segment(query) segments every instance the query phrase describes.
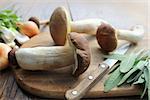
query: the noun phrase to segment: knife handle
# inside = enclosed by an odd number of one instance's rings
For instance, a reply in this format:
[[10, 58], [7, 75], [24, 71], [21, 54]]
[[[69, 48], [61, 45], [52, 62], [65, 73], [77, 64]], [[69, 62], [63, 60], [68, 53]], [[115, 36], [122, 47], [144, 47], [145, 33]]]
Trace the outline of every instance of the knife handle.
[[67, 100], [78, 100], [84, 96], [86, 92], [94, 86], [98, 81], [98, 80], [102, 79], [104, 75], [105, 75], [109, 68], [109, 66], [107, 64], [103, 63], [99, 64], [99, 65], [94, 71], [90, 72], [90, 74], [85, 78], [74, 88], [66, 91], [66, 92], [65, 96]]

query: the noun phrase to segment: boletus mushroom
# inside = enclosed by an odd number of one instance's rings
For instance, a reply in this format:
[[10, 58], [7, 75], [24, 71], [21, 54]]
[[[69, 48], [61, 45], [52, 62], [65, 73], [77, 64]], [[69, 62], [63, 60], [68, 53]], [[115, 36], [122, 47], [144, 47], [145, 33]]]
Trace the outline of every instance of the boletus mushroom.
[[110, 25], [105, 23], [103, 23], [98, 27], [96, 35], [97, 41], [101, 48], [103, 50], [107, 52], [111, 52], [116, 49], [118, 43], [118, 39], [125, 40], [129, 41], [133, 43], [136, 43], [142, 39], [144, 34], [144, 29], [141, 25], [137, 25], [135, 26], [130, 30], [124, 30], [116, 29]]
[[[52, 15], [49, 22], [48, 20], [47, 23], [49, 23], [50, 32], [54, 41], [56, 45], [65, 45], [65, 39], [67, 39], [63, 37], [65, 37], [67, 33], [72, 32], [74, 32], [83, 33], [96, 35], [98, 42], [101, 47], [103, 51], [110, 52], [114, 50], [117, 46], [117, 40], [119, 39], [126, 40], [131, 42], [136, 43], [143, 38], [144, 30], [142, 26], [138, 25], [134, 26], [137, 27], [132, 30], [123, 30], [115, 28], [106, 21], [101, 19], [88, 19], [76, 21], [72, 21], [70, 20], [70, 16], [66, 9], [63, 7], [57, 7], [52, 14]], [[44, 22], [46, 22], [45, 20]]]
[[[77, 33], [71, 33], [65, 37], [68, 42], [63, 46], [59, 46], [43, 47], [25, 48], [20, 48], [14, 52], [14, 50], [12, 50], [9, 54], [9, 60], [11, 64], [17, 64], [22, 68], [26, 70], [51, 70], [60, 68], [68, 66], [74, 66], [73, 75], [76, 76], [76, 77], [83, 73], [88, 67], [90, 63], [90, 50], [87, 39], [86, 38]], [[17, 60], [12, 60], [12, 59], [16, 59]]]

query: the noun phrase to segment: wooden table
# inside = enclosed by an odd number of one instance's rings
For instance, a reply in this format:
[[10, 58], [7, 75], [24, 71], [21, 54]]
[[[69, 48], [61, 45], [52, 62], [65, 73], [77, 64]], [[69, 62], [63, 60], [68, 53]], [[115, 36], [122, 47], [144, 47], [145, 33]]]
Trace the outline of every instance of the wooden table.
[[[140, 24], [144, 25], [146, 32], [147, 33], [144, 38], [148, 41], [146, 45], [150, 46], [148, 42], [149, 42], [150, 38], [149, 40], [150, 35], [148, 34], [150, 31], [148, 27], [149, 22], [148, 21], [149, 16], [148, 15], [148, 1], [146, 0], [131, 0], [133, 1], [127, 0], [100, 0], [102, 1], [95, 0], [89, 1], [91, 0], [82, 0], [84, 1], [76, 0], [21, 0], [0, 0], [0, 10], [7, 9], [12, 9], [25, 20], [27, 20], [31, 16], [36, 16], [42, 20], [45, 19], [49, 19], [50, 16], [52, 12], [56, 7], [61, 6], [65, 6], [71, 13], [73, 21], [74, 20], [76, 20], [88, 18], [102, 18], [106, 20], [115, 26], [115, 27], [120, 28], [128, 29], [132, 26], [136, 24]], [[37, 97], [27, 93], [20, 89], [16, 83], [16, 82], [13, 76], [13, 73], [10, 67], [7, 69], [0, 72], [0, 99], [3, 100], [42, 100], [42, 98]], [[121, 97], [101, 98], [97, 98], [97, 100], [99, 99], [104, 100], [139, 100], [141, 96], [133, 96], [131, 97]], [[48, 27], [41, 27], [41, 32], [48, 31]], [[148, 98], [144, 97], [145, 100]]]

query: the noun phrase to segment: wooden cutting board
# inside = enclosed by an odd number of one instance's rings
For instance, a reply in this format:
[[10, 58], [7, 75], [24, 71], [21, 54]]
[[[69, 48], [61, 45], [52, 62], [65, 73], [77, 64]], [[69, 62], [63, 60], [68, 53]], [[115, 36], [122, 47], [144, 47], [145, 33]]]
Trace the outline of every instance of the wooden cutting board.
[[[65, 92], [67, 90], [71, 88], [76, 86], [79, 82], [97, 67], [100, 62], [102, 62], [102, 53], [99, 47], [95, 38], [95, 36], [84, 36], [89, 40], [91, 49], [92, 56], [91, 63], [87, 71], [81, 75], [78, 79], [76, 79], [71, 76], [72, 68], [71, 66], [66, 67], [61, 69], [50, 71], [26, 71], [20, 68], [18, 68], [14, 69], [15, 77], [17, 82], [20, 86], [21, 88], [30, 93], [41, 97], [56, 98], [64, 98]], [[106, 79], [107, 79], [108, 75], [105, 75], [103, 79], [96, 84], [85, 96], [85, 98], [107, 97], [116, 96], [125, 96], [136, 95], [140, 95], [142, 91], [141, 87], [137, 86], [126, 86], [118, 88], [114, 88], [111, 92], [107, 93], [105, 93], [103, 92], [104, 88], [103, 84]], [[39, 35], [34, 37], [29, 41], [22, 46], [23, 48], [27, 47], [46, 46], [53, 46], [54, 44], [51, 37], [49, 33], [42, 33]], [[143, 40], [138, 45], [138, 47], [144, 46], [142, 45], [145, 44], [147, 40]], [[119, 41], [119, 45], [120, 45], [125, 42]]]

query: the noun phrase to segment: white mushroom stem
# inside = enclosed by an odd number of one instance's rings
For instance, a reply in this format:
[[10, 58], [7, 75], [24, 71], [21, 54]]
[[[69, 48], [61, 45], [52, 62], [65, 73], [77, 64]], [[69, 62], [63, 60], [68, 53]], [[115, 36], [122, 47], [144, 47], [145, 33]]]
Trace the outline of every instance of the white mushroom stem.
[[118, 39], [125, 40], [135, 43], [136, 43], [142, 39], [144, 35], [144, 30], [143, 26], [139, 25], [135, 25], [131, 30], [120, 30], [122, 29], [116, 30], [116, 32]]
[[[87, 20], [82, 20], [71, 22], [71, 31], [74, 32], [83, 33], [95, 35], [99, 26], [103, 23], [108, 24], [110, 24], [106, 21], [101, 19], [85, 19]], [[131, 42], [136, 43], [143, 38], [144, 34], [144, 30], [143, 26], [139, 25], [134, 26], [131, 30], [128, 30], [116, 29], [111, 25], [116, 31], [116, 33], [118, 37], [118, 39], [130, 41]]]
[[74, 32], [83, 33], [95, 35], [97, 31], [97, 29], [99, 26], [100, 25], [103, 23], [104, 23], [108, 24], [109, 23], [101, 19], [87, 19], [85, 20], [80, 20], [71, 22], [71, 31]]
[[15, 53], [17, 61], [17, 62], [21, 68], [28, 70], [50, 70], [60, 68], [67, 66], [74, 65], [75, 60], [74, 55], [74, 49], [73, 51], [72, 47], [68, 46], [54, 46], [50, 47], [43, 47], [27, 48], [22, 48], [18, 49]]
[[38, 24], [42, 25], [49, 24], [49, 20], [43, 20], [38, 22], [40, 23]]
[[[103, 23], [108, 24], [108, 22], [104, 20], [100, 19], [85, 19], [87, 20], [82, 20], [71, 22], [71, 31], [74, 32], [83, 33], [95, 35], [99, 26]], [[116, 33], [118, 37], [118, 39], [125, 40], [135, 43], [136, 43], [143, 38], [144, 34], [144, 30], [143, 26], [139, 25], [134, 26], [131, 30], [114, 29], [116, 30]], [[114, 28], [112, 25], [111, 26]]]

